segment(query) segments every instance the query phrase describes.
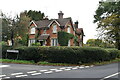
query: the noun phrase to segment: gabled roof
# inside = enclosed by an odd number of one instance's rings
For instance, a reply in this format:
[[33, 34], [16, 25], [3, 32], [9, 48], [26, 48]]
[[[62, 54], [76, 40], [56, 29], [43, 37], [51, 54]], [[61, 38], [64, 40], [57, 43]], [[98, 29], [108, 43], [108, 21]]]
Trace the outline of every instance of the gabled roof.
[[37, 26], [37, 28], [39, 28], [48, 27], [48, 26], [51, 22], [53, 20], [41, 20], [39, 21], [34, 21]]
[[72, 19], [70, 18], [65, 18], [61, 19], [56, 19], [60, 25], [61, 26], [65, 26], [68, 21]]
[[77, 28], [76, 30], [76, 34], [80, 35], [83, 34], [84, 36], [83, 28]]
[[[35, 21], [31, 21], [33, 22], [33, 24], [34, 22], [37, 27], [38, 28], [42, 28], [49, 27], [52, 23], [53, 22], [55, 21], [59, 26], [65, 26], [66, 25], [68, 21], [72, 21], [70, 17], [69, 18], [57, 19], [45, 20]], [[73, 25], [71, 26], [73, 27]], [[73, 28], [73, 29], [74, 29], [75, 28]]]

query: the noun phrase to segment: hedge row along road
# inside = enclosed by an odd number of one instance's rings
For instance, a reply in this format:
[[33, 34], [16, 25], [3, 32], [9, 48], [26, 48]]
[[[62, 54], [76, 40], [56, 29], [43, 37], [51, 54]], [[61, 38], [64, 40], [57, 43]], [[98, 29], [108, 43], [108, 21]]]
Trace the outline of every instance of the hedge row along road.
[[[14, 48], [14, 49], [19, 51], [19, 55], [15, 54], [12, 54], [8, 53], [7, 55], [8, 57], [6, 58], [11, 59], [16, 59], [16, 55], [18, 60], [26, 60], [31, 61], [31, 60], [37, 63], [37, 62], [42, 61], [44, 61], [52, 63], [60, 63], [77, 64], [82, 64], [87, 63], [100, 62], [113, 60], [117, 58], [120, 58], [120, 51], [115, 49], [106, 50], [102, 48], [97, 48], [85, 47], [79, 48], [81, 47], [20, 47], [18, 48]], [[12, 49], [11, 47], [3, 46], [2, 51], [2, 56], [4, 60], [6, 57], [6, 53], [7, 49]]]

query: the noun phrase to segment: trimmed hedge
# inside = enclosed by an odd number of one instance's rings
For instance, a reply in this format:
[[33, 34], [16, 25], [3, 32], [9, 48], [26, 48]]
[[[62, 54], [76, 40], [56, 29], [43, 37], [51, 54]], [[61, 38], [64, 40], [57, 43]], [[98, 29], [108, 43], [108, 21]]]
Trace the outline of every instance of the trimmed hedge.
[[[19, 56], [19, 58], [17, 59], [22, 60], [27, 60], [31, 61], [31, 60], [35, 62], [44, 61], [55, 63], [63, 63], [78, 64], [86, 63], [99, 62], [111, 60], [116, 58], [120, 58], [120, 51], [116, 50], [107, 50], [100, 48], [82, 47], [84, 48], [76, 47], [36, 47], [32, 46], [34, 47], [25, 47], [15, 48], [20, 51]], [[3, 53], [5, 52], [4, 50]], [[5, 55], [4, 53], [3, 55]], [[13, 56], [12, 54], [11, 56]], [[3, 58], [5, 58], [4, 56]]]

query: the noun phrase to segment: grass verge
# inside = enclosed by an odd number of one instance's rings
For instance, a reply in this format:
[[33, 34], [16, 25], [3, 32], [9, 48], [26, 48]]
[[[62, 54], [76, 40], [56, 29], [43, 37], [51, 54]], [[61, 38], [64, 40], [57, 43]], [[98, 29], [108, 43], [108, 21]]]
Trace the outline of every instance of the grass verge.
[[33, 61], [19, 60], [5, 59], [0, 59], [0, 62], [5, 63], [11, 63], [24, 64], [30, 64], [39, 65], [43, 65], [56, 66], [73, 66], [86, 65], [101, 65], [115, 63], [120, 62], [120, 59], [118, 57], [117, 59], [109, 61], [99, 62], [92, 63], [80, 64], [74, 64], [60, 63], [50, 63], [45, 61], [41, 61], [37, 63], [33, 62]]
[[24, 64], [36, 64], [32, 61], [21, 60], [17, 60], [7, 59], [0, 59], [0, 62], [5, 63], [11, 63]]

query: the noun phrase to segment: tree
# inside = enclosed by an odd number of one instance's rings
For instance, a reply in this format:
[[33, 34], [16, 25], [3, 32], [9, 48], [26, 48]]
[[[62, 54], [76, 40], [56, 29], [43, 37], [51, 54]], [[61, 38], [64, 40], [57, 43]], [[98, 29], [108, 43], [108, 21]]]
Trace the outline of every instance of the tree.
[[29, 28], [29, 24], [31, 19], [28, 15], [27, 17], [27, 12], [25, 11], [23, 12], [21, 12], [17, 23], [18, 28], [17, 32], [18, 30], [18, 37], [22, 38], [21, 39], [21, 41], [19, 38], [19, 42], [24, 45], [27, 46], [28, 44], [28, 35], [29, 29], [28, 31]]
[[119, 51], [120, 49], [120, 1], [116, 2], [110, 2], [104, 1], [106, 2], [99, 2], [99, 6], [97, 10], [96, 9], [96, 14], [94, 15], [95, 21], [94, 19], [94, 23], [97, 23], [98, 25], [97, 29], [101, 31], [100, 36], [101, 36], [107, 41], [111, 43], [115, 43], [116, 45], [116, 49], [117, 47]]
[[40, 12], [42, 11], [35, 11], [29, 10], [27, 13], [28, 16], [33, 20], [38, 21], [43, 19], [45, 15], [43, 15], [45, 14]]
[[12, 47], [14, 44], [14, 39], [17, 35], [17, 31], [16, 28], [17, 30], [16, 21], [17, 17], [13, 17], [15, 18], [13, 19], [10, 17], [6, 17], [6, 15], [2, 13], [2, 41], [4, 41], [11, 40], [12, 42]]
[[86, 43], [87, 45], [88, 46], [97, 47], [110, 48], [114, 48], [114, 44], [111, 44], [107, 42], [100, 39], [88, 39]]

